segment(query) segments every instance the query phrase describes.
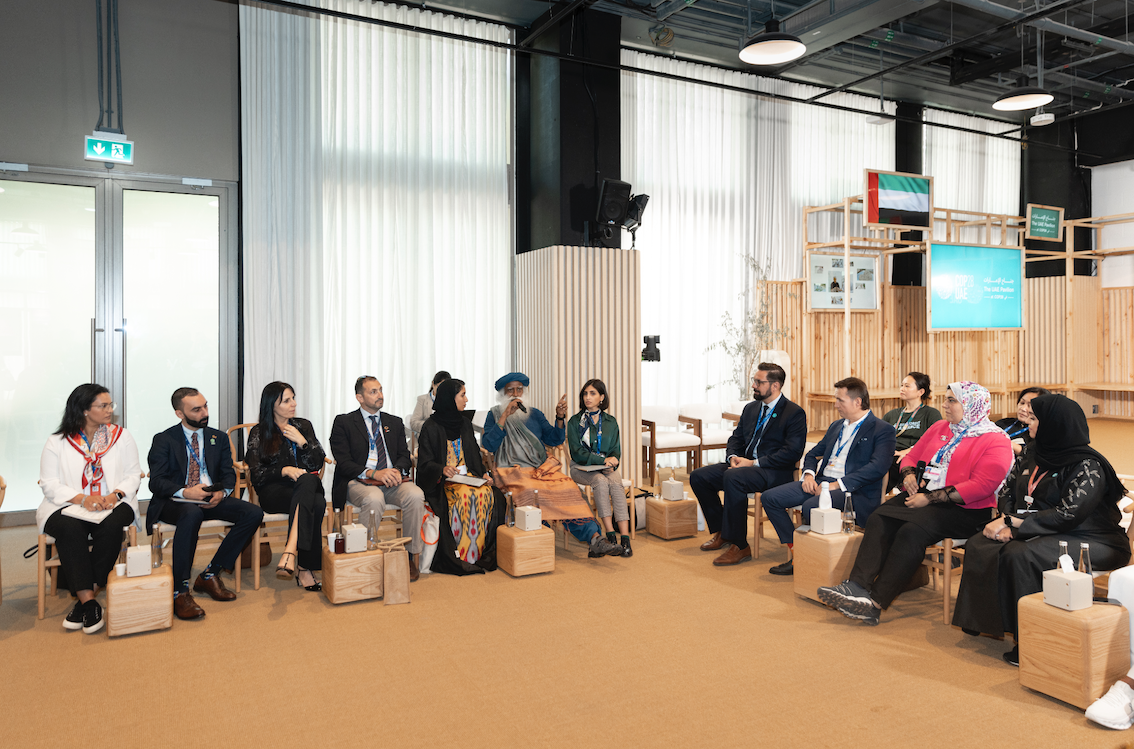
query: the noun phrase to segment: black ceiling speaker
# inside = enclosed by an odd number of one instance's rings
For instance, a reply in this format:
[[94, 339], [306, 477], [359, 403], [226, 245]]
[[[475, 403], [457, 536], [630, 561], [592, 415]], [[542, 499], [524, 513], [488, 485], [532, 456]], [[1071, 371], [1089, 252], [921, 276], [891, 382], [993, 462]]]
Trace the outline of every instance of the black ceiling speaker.
[[631, 185], [625, 181], [604, 179], [600, 190], [598, 210], [596, 220], [600, 224], [620, 226], [625, 219], [630, 200]]

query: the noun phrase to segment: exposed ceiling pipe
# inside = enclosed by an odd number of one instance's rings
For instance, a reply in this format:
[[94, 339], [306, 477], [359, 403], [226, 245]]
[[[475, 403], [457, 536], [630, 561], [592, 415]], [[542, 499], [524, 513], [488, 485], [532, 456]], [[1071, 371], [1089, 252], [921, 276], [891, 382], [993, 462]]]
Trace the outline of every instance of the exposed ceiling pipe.
[[940, 48], [890, 67], [886, 70], [874, 73], [810, 97], [810, 102], [857, 86], [881, 76], [909, 66], [927, 63], [946, 55], [954, 50], [999, 33], [1032, 19], [1036, 19], [1087, 1], [1088, 0], [1061, 0], [1032, 13], [1023, 15], [1018, 19], [1013, 19], [997, 26]]
[[1029, 19], [1032, 14], [1026, 14], [987, 0], [951, 0], [955, 4], [984, 12], [991, 15], [1025, 24], [1066, 37], [1081, 40], [1094, 46], [1108, 48], [1134, 56], [1134, 43], [1099, 35], [1045, 18]]
[[[1072, 75], [1055, 70], [1048, 69], [1042, 74], [1051, 82], [1061, 84], [1056, 90], [1072, 87], [1076, 87], [1123, 99], [1129, 99], [1134, 98], [1134, 91], [1117, 86], [1103, 83], [1085, 78], [1079, 78]], [[1023, 68], [1024, 73], [1030, 77], [1037, 77], [1039, 72], [1037, 67], [1029, 65]]]
[[518, 46], [523, 47], [528, 47], [538, 39], [546, 31], [572, 15], [577, 11], [594, 4], [598, 0], [572, 0], [572, 2], [560, 11], [550, 15], [540, 24], [532, 29], [530, 33], [520, 41]]

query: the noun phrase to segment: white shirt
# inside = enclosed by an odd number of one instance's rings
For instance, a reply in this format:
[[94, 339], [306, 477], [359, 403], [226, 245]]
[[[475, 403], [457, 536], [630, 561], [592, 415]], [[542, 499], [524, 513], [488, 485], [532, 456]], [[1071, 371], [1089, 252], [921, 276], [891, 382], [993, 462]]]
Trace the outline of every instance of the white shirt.
[[[41, 454], [39, 481], [44, 497], [36, 513], [38, 529], [42, 533], [47, 519], [59, 509], [67, 507], [75, 496], [89, 493], [81, 488], [85, 458], [71, 446], [62, 435], [55, 434], [49, 437]], [[136, 444], [128, 430], [123, 429], [123, 433], [115, 444], [101, 459], [104, 476], [101, 492], [106, 495], [118, 489], [126, 495], [124, 501], [133, 509], [136, 522], [138, 518], [137, 492], [140, 484], [141, 470]], [[76, 516], [98, 523], [109, 511], [96, 512], [84, 510], [77, 505], [73, 505]]]
[[[380, 410], [372, 414], [360, 407], [359, 411], [363, 417], [367, 433], [375, 439], [371, 441], [365, 470], [358, 476], [359, 480], [367, 478], [366, 473], [372, 470], [382, 470], [393, 467], [387, 443], [385, 442]], [[378, 466], [377, 459], [376, 440], [381, 439], [386, 451], [386, 465]], [[372, 416], [377, 418], [377, 435], [374, 434], [374, 422], [370, 421]]]
[[[844, 419], [842, 428], [836, 442], [837, 452], [833, 451], [829, 461], [821, 467], [823, 475], [827, 478], [837, 480], [840, 489], [845, 492], [846, 490], [842, 480], [846, 473], [845, 465], [847, 456], [853, 442], [851, 435], [869, 414], [869, 409], [857, 420], [853, 422]], [[804, 475], [815, 475], [815, 471], [809, 469], [804, 471]]]

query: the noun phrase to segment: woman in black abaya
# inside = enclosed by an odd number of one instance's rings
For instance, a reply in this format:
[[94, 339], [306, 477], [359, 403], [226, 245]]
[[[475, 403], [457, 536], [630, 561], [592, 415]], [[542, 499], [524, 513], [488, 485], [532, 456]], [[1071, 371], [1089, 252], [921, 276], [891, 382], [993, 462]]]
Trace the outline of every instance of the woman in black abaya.
[[[1031, 401], [1034, 417], [1028, 427], [1034, 440], [1016, 461], [999, 494], [1000, 517], [987, 524], [982, 533], [969, 538], [953, 622], [969, 634], [1018, 635], [1017, 602], [1022, 597], [1042, 590], [1042, 572], [1056, 567], [1060, 541], [1066, 541], [1073, 560], [1078, 563], [1080, 543], [1088, 543], [1094, 570], [1113, 570], [1128, 564], [1131, 544], [1119, 523], [1121, 515], [1116, 503], [1126, 492], [1107, 459], [1090, 447], [1086, 417], [1078, 404], [1063, 395], [1043, 395]], [[1003, 656], [1011, 664], [1018, 665], [1018, 647]]]

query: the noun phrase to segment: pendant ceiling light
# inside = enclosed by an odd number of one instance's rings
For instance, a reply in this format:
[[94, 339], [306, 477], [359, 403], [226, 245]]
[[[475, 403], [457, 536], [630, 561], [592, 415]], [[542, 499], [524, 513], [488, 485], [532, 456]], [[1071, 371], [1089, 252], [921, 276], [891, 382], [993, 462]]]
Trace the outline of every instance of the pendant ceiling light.
[[[806, 45], [797, 37], [780, 31], [780, 23], [774, 16], [774, 3], [772, 7], [773, 18], [766, 22], [764, 32], [751, 36], [741, 42], [739, 54], [740, 60], [748, 64], [765, 66], [783, 64], [797, 59], [806, 53]], [[748, 8], [748, 30], [751, 35], [751, 4]]]
[[1026, 85], [1026, 80], [1021, 78], [1017, 87], [1001, 95], [993, 104], [993, 108], [999, 111], [1018, 111], [1037, 108], [1051, 103], [1054, 99], [1053, 95], [1040, 87]]

